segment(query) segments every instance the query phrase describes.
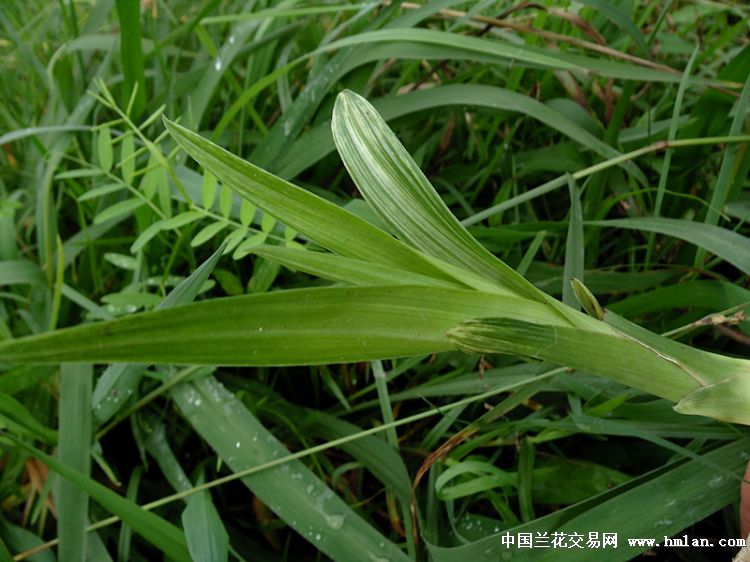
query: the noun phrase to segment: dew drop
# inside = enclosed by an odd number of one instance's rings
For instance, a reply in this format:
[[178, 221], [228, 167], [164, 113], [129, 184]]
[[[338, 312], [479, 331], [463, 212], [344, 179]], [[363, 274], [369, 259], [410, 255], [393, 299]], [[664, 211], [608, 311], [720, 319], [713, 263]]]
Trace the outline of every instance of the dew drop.
[[325, 515], [326, 524], [332, 529], [336, 530], [341, 529], [344, 523], [345, 519], [344, 515], [333, 514], [331, 515]]
[[214, 63], [214, 67], [216, 72], [220, 72], [222, 68], [222, 62], [221, 60], [217, 58]]

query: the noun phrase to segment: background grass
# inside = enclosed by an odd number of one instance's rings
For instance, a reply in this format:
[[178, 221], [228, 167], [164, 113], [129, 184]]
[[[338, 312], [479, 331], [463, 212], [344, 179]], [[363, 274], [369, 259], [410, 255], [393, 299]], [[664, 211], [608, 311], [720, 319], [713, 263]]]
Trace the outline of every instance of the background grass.
[[[348, 88], [371, 99], [453, 212], [484, 246], [549, 294], [574, 302], [565, 280], [578, 277], [610, 311], [699, 348], [747, 358], [750, 332], [742, 311], [750, 299], [748, 170], [747, 129], [750, 65], [748, 7], [741, 3], [688, 1], [464, 2], [444, 0], [425, 3], [179, 2], [32, 2], [0, 6], [2, 77], [0, 116], [0, 334], [2, 340], [214, 297], [361, 281], [362, 272], [341, 262], [342, 277], [327, 281], [278, 264], [282, 250], [319, 247], [238, 197], [189, 160], [163, 129], [163, 114], [250, 161], [382, 227], [381, 221], [361, 198], [335, 150], [330, 124], [337, 93]], [[738, 478], [748, 446], [741, 427], [675, 413], [668, 402], [595, 376], [507, 356], [475, 356], [457, 351], [381, 362], [302, 367], [222, 368], [124, 364], [93, 368], [84, 364], [58, 368], [4, 364], [0, 382], [3, 463], [0, 538], [16, 560], [149, 560], [161, 557], [201, 560], [404, 560], [430, 556], [437, 561], [541, 558], [601, 559], [604, 551], [505, 549], [499, 538], [506, 532], [620, 533], [621, 544], [627, 536], [737, 537]], [[688, 552], [659, 548], [647, 556], [663, 560], [729, 556], [733, 549]], [[646, 548], [608, 550], [606, 560], [626, 560]], [[411, 517], [412, 488], [420, 528], [416, 534]], [[339, 246], [357, 248], [358, 240], [339, 240]], [[55, 479], [47, 464], [73, 482]], [[59, 537], [58, 550], [41, 548]]]

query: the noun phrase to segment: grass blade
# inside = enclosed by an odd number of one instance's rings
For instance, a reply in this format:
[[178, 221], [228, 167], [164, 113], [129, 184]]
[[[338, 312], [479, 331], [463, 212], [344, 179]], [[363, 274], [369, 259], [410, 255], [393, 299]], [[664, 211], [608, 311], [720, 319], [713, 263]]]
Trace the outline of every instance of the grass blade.
[[128, 106], [131, 96], [135, 95], [131, 115], [132, 119], [138, 119], [145, 109], [147, 96], [142, 47], [141, 42], [140, 7], [139, 3], [128, 0], [116, 0], [116, 4], [120, 28], [120, 40], [121, 62], [123, 69], [124, 82], [123, 87], [123, 106]]
[[222, 524], [220, 516], [210, 498], [209, 492], [203, 492], [194, 495], [188, 499], [187, 506], [182, 514], [182, 521], [192, 559], [208, 562], [226, 562], [228, 558], [229, 539], [226, 530]]
[[[338, 561], [385, 559], [395, 562], [409, 560], [404, 553], [355, 512], [299, 461], [291, 461], [283, 466], [242, 478], [243, 483], [281, 518], [325, 554]], [[267, 430], [258, 421], [237, 398], [210, 376], [199, 381], [181, 385], [172, 391], [172, 395], [187, 419], [198, 433], [206, 440], [229, 467], [236, 472], [288, 454], [287, 449]], [[221, 424], [216, 423], [215, 419], [223, 419]]]
[[[108, 367], [98, 379], [93, 393], [92, 402], [96, 424], [101, 425], [112, 417], [124, 404], [127, 398], [135, 392], [142, 373], [147, 366], [141, 364], [127, 363], [116, 363]], [[160, 310], [190, 303], [196, 298], [201, 288], [208, 278], [223, 253], [223, 244], [213, 254], [190, 275], [171, 291], [155, 309]]]
[[629, 218], [627, 219], [616, 219], [601, 221], [587, 221], [586, 224], [654, 232], [682, 239], [708, 251], [730, 263], [745, 274], [750, 274], [750, 239], [742, 235], [720, 227], [708, 224], [678, 219], [656, 218]]
[[[484, 84], [448, 84], [373, 100], [372, 104], [378, 113], [387, 121], [422, 111], [455, 106], [472, 106], [488, 110], [517, 112], [536, 120], [570, 138], [585, 148], [605, 158], [612, 158], [619, 155], [618, 151], [605, 143], [575, 122], [546, 104], [525, 95], [502, 88]], [[314, 127], [295, 141], [291, 148], [279, 157], [279, 176], [288, 178], [296, 176], [336, 149], [329, 121]], [[624, 165], [638, 176], [640, 182], [646, 183], [645, 176], [631, 163]]]
[[119, 517], [137, 533], [169, 557], [177, 562], [191, 562], [191, 560], [182, 531], [157, 515], [147, 511], [76, 470], [71, 468], [54, 458], [6, 433], [5, 437], [14, 442], [17, 447], [26, 451], [31, 455], [43, 462], [56, 472], [73, 483], [106, 509]]
[[[91, 401], [93, 374], [92, 366], [85, 364], [68, 364], [61, 367], [60, 381], [59, 442], [58, 457], [60, 462], [88, 478], [90, 471], [90, 467], [92, 432]], [[71, 480], [61, 479], [58, 485], [57, 505], [58, 511], [58, 534], [60, 542], [58, 553], [59, 559], [74, 562], [85, 560], [87, 537], [85, 529], [87, 524], [88, 508], [88, 493]]]
[[[744, 453], [748, 446], [748, 439], [741, 439], [702, 455], [702, 459], [675, 462], [665, 471], [661, 468], [583, 502], [522, 525], [507, 529], [509, 536], [515, 536], [519, 533], [559, 532], [568, 534], [591, 530], [596, 532], [600, 541], [604, 530], [615, 529], [621, 539], [618, 548], [606, 548], [606, 559], [615, 562], [630, 560], [649, 547], [622, 544], [623, 537], [650, 537], [661, 543], [665, 536], [672, 536], [719, 509], [736, 501], [738, 481], [724, 475], [717, 475], [713, 467], [719, 465], [736, 474], [738, 479], [744, 470], [747, 460]], [[502, 539], [504, 532], [462, 546], [450, 548], [427, 544], [434, 562], [459, 562], [463, 560], [494, 561], [506, 554], [511, 554], [512, 559], [524, 562], [551, 561], [560, 562], [597, 561], [602, 559], [603, 548], [527, 549], [503, 546]], [[644, 518], [644, 513], [654, 514]]]
[[585, 246], [583, 234], [583, 215], [580, 197], [580, 191], [574, 179], [568, 175], [568, 181], [571, 204], [567, 236], [563, 278], [562, 297], [563, 303], [574, 308], [578, 308], [578, 303], [572, 283], [573, 279], [584, 282]]

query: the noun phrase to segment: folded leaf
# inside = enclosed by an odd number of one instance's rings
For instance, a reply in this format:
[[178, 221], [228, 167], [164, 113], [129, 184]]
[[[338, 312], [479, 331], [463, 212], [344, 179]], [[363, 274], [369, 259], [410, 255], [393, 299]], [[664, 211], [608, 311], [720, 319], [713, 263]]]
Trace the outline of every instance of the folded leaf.
[[374, 108], [363, 98], [350, 91], [344, 91], [337, 97], [332, 124], [334, 140], [344, 163], [360, 191], [382, 220], [403, 240], [421, 251], [450, 263], [481, 274], [521, 295], [538, 300], [538, 292], [530, 283], [484, 248], [453, 215], [406, 150]]
[[[561, 326], [542, 325], [506, 318], [493, 318], [466, 322], [449, 331], [448, 337], [465, 350], [483, 353], [506, 353], [526, 355], [604, 376], [622, 383], [677, 402], [687, 394], [719, 380], [710, 373], [698, 372], [692, 365], [681, 362], [636, 339], [623, 334], [596, 332]], [[745, 423], [750, 423], [750, 415], [744, 415]], [[750, 393], [745, 393], [746, 400]]]
[[369, 223], [336, 205], [298, 187], [234, 155], [187, 129], [164, 118], [165, 124], [170, 133], [185, 150], [207, 170], [217, 177], [224, 185], [272, 216], [338, 254], [401, 268], [406, 270], [439, 278], [446, 279], [445, 274], [427, 262], [420, 254]]

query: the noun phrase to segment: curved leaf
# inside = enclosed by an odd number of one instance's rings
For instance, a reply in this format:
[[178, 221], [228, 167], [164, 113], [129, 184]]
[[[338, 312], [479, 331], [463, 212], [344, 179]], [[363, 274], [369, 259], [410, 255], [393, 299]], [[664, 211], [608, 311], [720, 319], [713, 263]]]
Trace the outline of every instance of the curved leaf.
[[303, 289], [224, 298], [129, 316], [121, 319], [80, 326], [0, 343], [0, 361], [45, 363], [67, 361], [234, 365], [290, 365], [352, 362], [445, 351], [453, 348], [444, 332], [462, 321], [489, 314], [524, 317], [530, 321], [558, 324], [564, 321], [546, 305], [503, 295], [467, 290], [412, 286], [375, 287]]

